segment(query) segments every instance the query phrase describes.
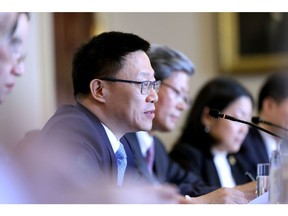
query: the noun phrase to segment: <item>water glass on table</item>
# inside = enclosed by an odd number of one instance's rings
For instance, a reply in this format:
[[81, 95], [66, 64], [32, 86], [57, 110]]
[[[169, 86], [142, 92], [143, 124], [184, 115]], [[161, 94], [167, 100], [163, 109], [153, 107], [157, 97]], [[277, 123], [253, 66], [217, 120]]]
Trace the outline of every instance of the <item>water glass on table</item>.
[[261, 196], [263, 194], [268, 191], [269, 185], [269, 176], [270, 164], [268, 163], [260, 163], [258, 164], [257, 165], [257, 169], [256, 186], [256, 190], [257, 196]]

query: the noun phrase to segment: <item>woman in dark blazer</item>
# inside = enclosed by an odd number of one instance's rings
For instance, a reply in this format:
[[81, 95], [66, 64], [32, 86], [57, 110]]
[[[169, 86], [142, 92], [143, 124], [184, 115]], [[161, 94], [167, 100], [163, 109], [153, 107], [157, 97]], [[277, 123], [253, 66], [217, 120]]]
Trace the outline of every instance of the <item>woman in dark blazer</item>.
[[242, 143], [248, 132], [248, 126], [239, 122], [235, 122], [225, 119], [215, 118], [209, 115], [210, 109], [216, 109], [223, 113], [230, 115], [243, 120], [250, 121], [252, 115], [254, 102], [252, 97], [247, 89], [234, 79], [224, 76], [220, 76], [208, 81], [200, 90], [196, 97], [185, 124], [184, 129], [182, 134], [170, 153], [171, 157], [182, 165], [186, 169], [190, 170], [197, 174], [211, 186], [232, 187], [252, 181], [246, 175], [241, 161], [238, 161], [233, 154], [239, 151]]

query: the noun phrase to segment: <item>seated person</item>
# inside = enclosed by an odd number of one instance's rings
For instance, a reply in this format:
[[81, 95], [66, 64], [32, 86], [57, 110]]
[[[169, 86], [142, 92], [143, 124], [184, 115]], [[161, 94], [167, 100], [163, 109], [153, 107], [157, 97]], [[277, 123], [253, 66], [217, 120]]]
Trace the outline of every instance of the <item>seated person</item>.
[[[155, 135], [155, 131], [168, 132], [173, 130], [176, 126], [181, 114], [190, 107], [189, 92], [189, 80], [194, 71], [194, 64], [182, 53], [166, 46], [158, 45], [153, 45], [148, 53], [152, 66], [155, 71], [155, 76], [157, 80], [161, 80], [161, 86], [158, 94], [159, 98], [156, 104], [156, 115], [153, 121], [152, 131], [148, 132], [139, 132], [126, 134], [122, 139], [126, 139], [130, 146], [134, 154], [135, 162], [143, 176], [152, 184], [163, 183], [170, 183], [178, 186], [182, 195], [189, 195], [193, 197], [201, 203], [230, 203], [240, 202], [236, 200], [242, 197], [240, 192], [230, 188], [221, 188], [218, 186], [209, 186], [199, 177], [192, 172], [186, 171], [178, 164], [171, 160], [167, 152], [163, 143]], [[245, 192], [246, 197], [252, 199], [255, 195], [255, 183], [250, 186], [241, 186], [242, 192]], [[246, 190], [250, 187], [251, 190]]]
[[[260, 119], [271, 123], [280, 127], [276, 127], [271, 125], [262, 123], [260, 121], [259, 126], [265, 129], [283, 137], [287, 137], [287, 131], [280, 128], [282, 127], [288, 129], [288, 75], [287, 71], [273, 73], [267, 78], [260, 89], [258, 97], [258, 114]], [[236, 154], [237, 159], [242, 161], [248, 172], [250, 172], [252, 176], [256, 178], [257, 168], [257, 163], [269, 163], [271, 156], [272, 152], [278, 148], [287, 146], [286, 142], [279, 138], [259, 130], [255, 128], [251, 127], [247, 136], [238, 154]]]
[[217, 119], [209, 115], [210, 109], [216, 109], [226, 114], [245, 120], [250, 121], [253, 110], [253, 98], [247, 89], [234, 79], [224, 76], [220, 76], [210, 80], [201, 88], [196, 97], [185, 124], [182, 134], [170, 153], [171, 157], [186, 169], [196, 174], [210, 186], [227, 187], [232, 188], [236, 186], [250, 182], [252, 180], [246, 175], [246, 171], [231, 154], [239, 151], [240, 147], [248, 132], [249, 127], [245, 124], [220, 118]]

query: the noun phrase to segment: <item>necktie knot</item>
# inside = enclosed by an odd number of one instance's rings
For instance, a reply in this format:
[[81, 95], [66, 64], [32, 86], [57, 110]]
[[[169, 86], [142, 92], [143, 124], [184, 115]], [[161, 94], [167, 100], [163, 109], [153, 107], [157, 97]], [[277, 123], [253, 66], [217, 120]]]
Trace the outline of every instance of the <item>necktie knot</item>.
[[124, 175], [127, 164], [127, 158], [124, 147], [122, 143], [121, 142], [119, 148], [115, 154], [117, 162], [118, 170], [118, 174], [117, 185], [120, 186], [121, 186], [124, 178]]

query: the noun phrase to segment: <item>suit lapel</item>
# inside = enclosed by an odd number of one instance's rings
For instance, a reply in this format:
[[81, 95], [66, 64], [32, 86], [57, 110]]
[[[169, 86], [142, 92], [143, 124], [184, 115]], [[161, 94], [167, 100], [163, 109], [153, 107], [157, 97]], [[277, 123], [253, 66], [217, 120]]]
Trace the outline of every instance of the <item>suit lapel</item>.
[[218, 174], [216, 167], [213, 161], [213, 157], [210, 157], [206, 159], [207, 161], [207, 165], [205, 173], [207, 176], [207, 180], [208, 180], [210, 185], [221, 186], [220, 180]]
[[76, 103], [76, 105], [75, 107], [87, 116], [87, 117], [91, 122], [95, 128], [95, 136], [99, 137], [100, 138], [96, 141], [101, 145], [93, 146], [96, 148], [102, 147], [103, 148], [105, 146], [109, 153], [110, 154], [106, 154], [106, 157], [109, 157], [111, 167], [108, 169], [111, 169], [112, 173], [113, 176], [117, 179], [118, 168], [117, 167], [117, 163], [113, 149], [105, 130], [103, 126], [97, 117], [86, 108], [82, 105], [80, 103]]
[[142, 176], [146, 178], [150, 183], [154, 184], [158, 181], [150, 174], [148, 169], [144, 158], [142, 155], [140, 147], [139, 142], [135, 133], [129, 133], [125, 135], [126, 140], [132, 151], [134, 158], [134, 160], [136, 167]]

